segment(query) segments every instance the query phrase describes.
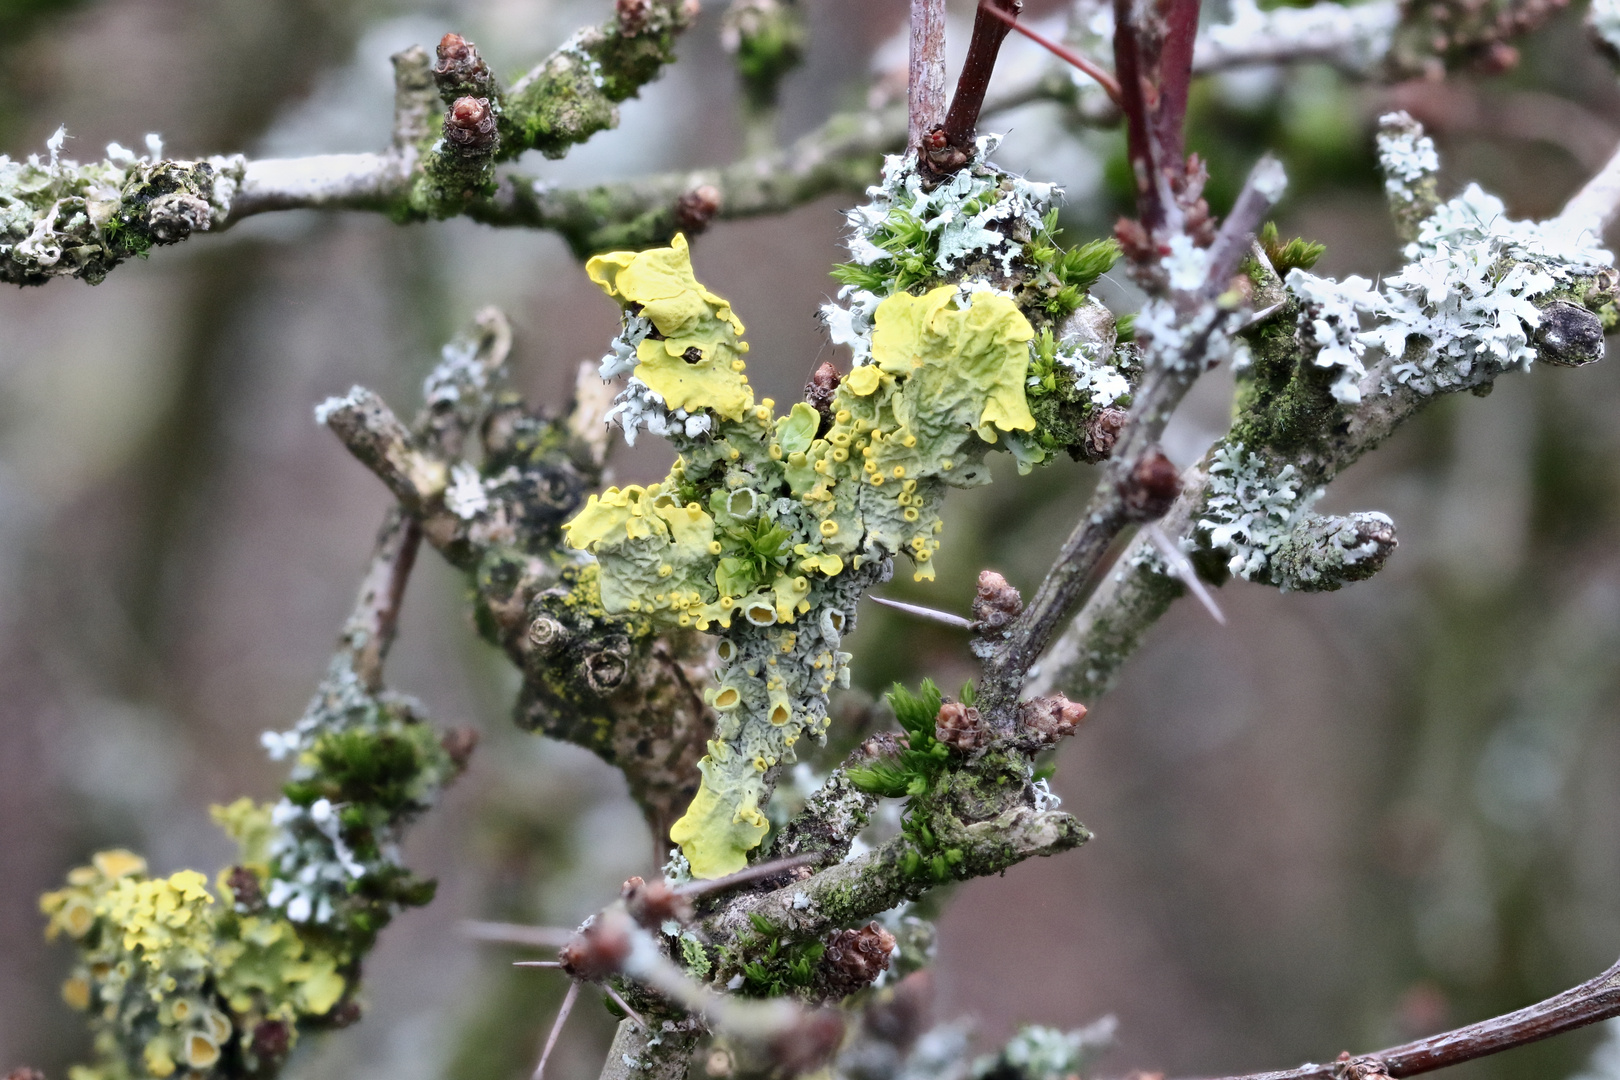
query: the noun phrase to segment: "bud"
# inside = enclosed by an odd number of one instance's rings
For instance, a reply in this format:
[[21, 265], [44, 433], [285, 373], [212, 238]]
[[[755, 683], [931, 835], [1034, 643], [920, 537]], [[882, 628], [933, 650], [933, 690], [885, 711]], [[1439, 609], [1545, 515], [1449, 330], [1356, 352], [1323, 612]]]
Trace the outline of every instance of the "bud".
[[1094, 408], [1086, 420], [1081, 447], [1083, 459], [1094, 463], [1107, 459], [1111, 454], [1128, 419], [1128, 413], [1122, 409], [1111, 407]]
[[289, 1025], [283, 1020], [264, 1020], [254, 1026], [251, 1038], [252, 1053], [260, 1059], [261, 1065], [271, 1062], [278, 1062], [285, 1058], [290, 1048], [291, 1036]]
[[443, 133], [446, 142], [468, 154], [483, 154], [493, 149], [496, 141], [496, 118], [487, 98], [464, 96], [456, 99], [450, 107], [444, 120]]
[[616, 17], [620, 34], [626, 37], [636, 37], [646, 27], [652, 8], [652, 0], [616, 0]]
[[234, 899], [236, 911], [249, 913], [262, 909], [263, 899], [259, 878], [254, 872], [242, 866], [233, 866], [227, 875], [226, 884]]
[[446, 33], [437, 46], [437, 63], [432, 70], [441, 94], [450, 102], [462, 96], [491, 97], [495, 94], [495, 80], [490, 70], [481, 57], [475, 45], [458, 34]]
[[990, 740], [990, 734], [977, 709], [953, 701], [942, 705], [936, 719], [935, 735], [938, 740], [964, 754], [971, 754], [987, 745]]
[[1018, 735], [1033, 749], [1040, 749], [1054, 745], [1063, 738], [1073, 734], [1088, 713], [1086, 706], [1071, 701], [1061, 694], [1029, 700], [1020, 705], [1017, 723]]
[[624, 882], [621, 894], [630, 915], [643, 928], [656, 931], [667, 921], [672, 919], [681, 923], [689, 922], [694, 916], [692, 907], [685, 897], [671, 889], [662, 881], [647, 882], [637, 875]]
[[617, 973], [631, 952], [631, 939], [623, 925], [599, 916], [577, 933], [559, 952], [558, 956], [564, 972], [573, 978], [593, 982], [600, 982]]
[[694, 235], [703, 232], [719, 212], [722, 202], [721, 192], [714, 185], [704, 184], [687, 191], [678, 198], [675, 205], [675, 220], [678, 227]]
[[479, 742], [479, 731], [469, 727], [457, 727], [444, 733], [441, 739], [441, 745], [458, 771], [464, 771], [467, 767], [471, 756]]
[[975, 598], [972, 607], [977, 632], [982, 635], [1002, 631], [1021, 613], [1023, 606], [1021, 595], [1004, 577], [995, 571], [986, 569], [981, 571], [978, 578]]
[[829, 935], [822, 961], [824, 981], [830, 993], [837, 998], [845, 997], [873, 983], [883, 971], [888, 969], [895, 942], [895, 937], [875, 921], [860, 929], [836, 931]]
[[1181, 490], [1180, 471], [1159, 449], [1151, 449], [1137, 462], [1122, 485], [1125, 514], [1128, 520], [1139, 523], [1157, 520], [1168, 512]]

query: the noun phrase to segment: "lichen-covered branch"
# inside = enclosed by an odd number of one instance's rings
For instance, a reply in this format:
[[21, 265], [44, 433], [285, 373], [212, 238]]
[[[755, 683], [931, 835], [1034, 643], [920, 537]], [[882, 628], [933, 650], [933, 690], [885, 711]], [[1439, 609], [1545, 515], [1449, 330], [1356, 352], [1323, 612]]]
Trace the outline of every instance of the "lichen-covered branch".
[[[1366, 576], [1380, 566], [1393, 546], [1393, 526], [1379, 514], [1324, 520], [1309, 510], [1327, 483], [1440, 395], [1484, 387], [1505, 372], [1543, 363], [1576, 367], [1602, 358], [1604, 329], [1615, 324], [1619, 278], [1594, 229], [1607, 216], [1593, 193], [1609, 186], [1600, 179], [1571, 201], [1578, 209], [1542, 224], [1508, 220], [1500, 202], [1472, 186], [1446, 204], [1431, 202], [1438, 157], [1419, 127], [1402, 113], [1387, 117], [1380, 148], [1392, 210], [1399, 221], [1410, 221], [1409, 264], [1376, 291], [1360, 278], [1333, 283], [1295, 266], [1282, 279], [1260, 252], [1250, 267], [1259, 293], [1278, 299], [1270, 318], [1246, 331], [1248, 352], [1233, 429], [1192, 472], [1166, 523], [1207, 579], [1217, 584], [1232, 575], [1285, 588], [1331, 589]], [[1057, 687], [1092, 698], [1105, 692], [1146, 629], [1181, 591], [1145, 538], [1133, 542], [1027, 684], [1036, 693]], [[1375, 326], [1363, 331], [1362, 318], [1371, 315]]]

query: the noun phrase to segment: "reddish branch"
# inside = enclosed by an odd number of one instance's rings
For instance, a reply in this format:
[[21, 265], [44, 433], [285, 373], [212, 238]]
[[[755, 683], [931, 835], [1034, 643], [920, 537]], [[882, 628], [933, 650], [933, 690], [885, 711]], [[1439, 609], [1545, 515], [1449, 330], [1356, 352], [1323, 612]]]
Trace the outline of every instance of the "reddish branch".
[[1180, 217], [1174, 193], [1185, 179], [1183, 128], [1192, 71], [1192, 60], [1200, 5], [1199, 0], [1115, 0], [1115, 69], [1128, 131], [1127, 149], [1137, 187], [1140, 222], [1151, 236], [1170, 226], [1176, 232]]
[[1116, 105], [1121, 105], [1121, 92], [1119, 84], [1112, 74], [1093, 61], [1070, 48], [1022, 25], [1015, 18], [1004, 13], [988, 0], [982, 0], [979, 9], [980, 15], [987, 14], [1003, 22], [1011, 29], [1034, 41], [1097, 82]]
[[[967, 56], [943, 124], [928, 131], [921, 142], [923, 160], [935, 174], [944, 176], [954, 172], [965, 164], [972, 154], [975, 130], [1000, 48], [1009, 31], [1009, 23], [1022, 10], [1022, 0], [986, 0], [986, 5], [977, 11]], [[989, 4], [1000, 10], [1004, 17], [997, 17], [988, 12]]]
[[1222, 1078], [1226, 1080], [1342, 1080], [1359, 1075], [1398, 1078], [1419, 1075], [1507, 1050], [1620, 1016], [1620, 961], [1597, 977], [1525, 1009], [1354, 1059], [1345, 1054], [1333, 1063], [1302, 1065], [1293, 1069]]

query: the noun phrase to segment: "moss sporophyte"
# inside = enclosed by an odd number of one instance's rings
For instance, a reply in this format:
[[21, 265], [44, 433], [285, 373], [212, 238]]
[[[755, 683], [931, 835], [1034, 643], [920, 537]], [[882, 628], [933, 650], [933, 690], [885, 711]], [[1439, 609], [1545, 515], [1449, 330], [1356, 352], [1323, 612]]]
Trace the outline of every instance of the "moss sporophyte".
[[946, 488], [985, 483], [984, 453], [1009, 435], [1032, 433], [1037, 425], [1026, 397], [1035, 331], [1014, 301], [993, 291], [967, 292], [946, 284], [917, 295], [899, 291], [876, 304], [863, 361], [836, 387], [825, 432], [821, 414], [804, 402], [778, 416], [770, 399], [757, 402], [747, 379], [742, 325], [728, 303], [696, 281], [684, 236], [666, 248], [598, 256], [587, 263], [587, 273], [625, 309], [624, 328], [603, 373], [631, 375], [614, 413], [628, 433], [641, 426], [670, 437], [680, 453], [668, 478], [654, 485], [607, 489], [565, 526], [568, 543], [597, 557], [602, 605], [610, 613], [638, 613], [659, 628], [691, 627], [720, 635], [718, 672], [705, 694], [720, 720], [703, 762], [701, 790], [671, 832], [699, 878], [717, 877], [738, 870], [769, 828], [762, 810], [776, 766], [794, 761], [799, 738], [825, 736], [827, 694], [835, 681], [847, 681], [848, 655], [839, 649], [862, 591], [888, 576], [895, 555], [910, 557], [918, 580], [931, 579], [942, 526], [939, 511]]

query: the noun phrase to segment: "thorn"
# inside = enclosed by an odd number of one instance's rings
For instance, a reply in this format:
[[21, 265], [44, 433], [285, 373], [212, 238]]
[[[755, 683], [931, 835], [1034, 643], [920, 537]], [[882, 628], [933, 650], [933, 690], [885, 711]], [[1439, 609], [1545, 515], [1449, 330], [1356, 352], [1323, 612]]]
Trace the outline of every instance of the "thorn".
[[538, 1064], [530, 1080], [542, 1080], [547, 1061], [558, 1039], [561, 1030], [579, 995], [580, 983], [576, 981], [570, 984], [570, 988], [565, 996], [553, 1025], [549, 1033]]
[[1279, 302], [1253, 313], [1248, 319], [1234, 330], [1234, 334], [1241, 333], [1262, 323], [1276, 313], [1283, 307], [1285, 303]]
[[1061, 43], [1055, 42], [1021, 24], [1013, 17], [982, 0], [979, 7], [1018, 32], [1029, 38], [1096, 81], [1115, 104], [1123, 109], [1120, 85], [1113, 75], [1094, 62]]
[[519, 967], [538, 968], [561, 968], [563, 964], [559, 961], [518, 961], [513, 963], [513, 966]]
[[1183, 582], [1219, 625], [1226, 626], [1226, 620], [1215, 600], [1197, 574], [1190, 561], [1180, 549], [1165, 533], [1158, 523], [1154, 522], [1145, 526], [1144, 531], [1150, 541], [1169, 566], [1172, 573]]
[[974, 625], [972, 621], [953, 614], [921, 606], [883, 598], [868, 594], [869, 598], [879, 604], [922, 618], [938, 622], [958, 629], [971, 629]]
[[603, 989], [609, 998], [646, 1032], [652, 1030], [643, 1017], [625, 1001], [621, 995], [610, 986], [604, 984]]
[[574, 930], [519, 924], [467, 920], [460, 925], [464, 934], [476, 940], [531, 946], [560, 948], [573, 938]]
[[685, 897], [693, 897], [726, 890], [814, 862], [819, 856], [815, 853], [807, 853], [755, 864], [725, 877], [703, 881], [693, 881], [676, 887], [673, 891]]

